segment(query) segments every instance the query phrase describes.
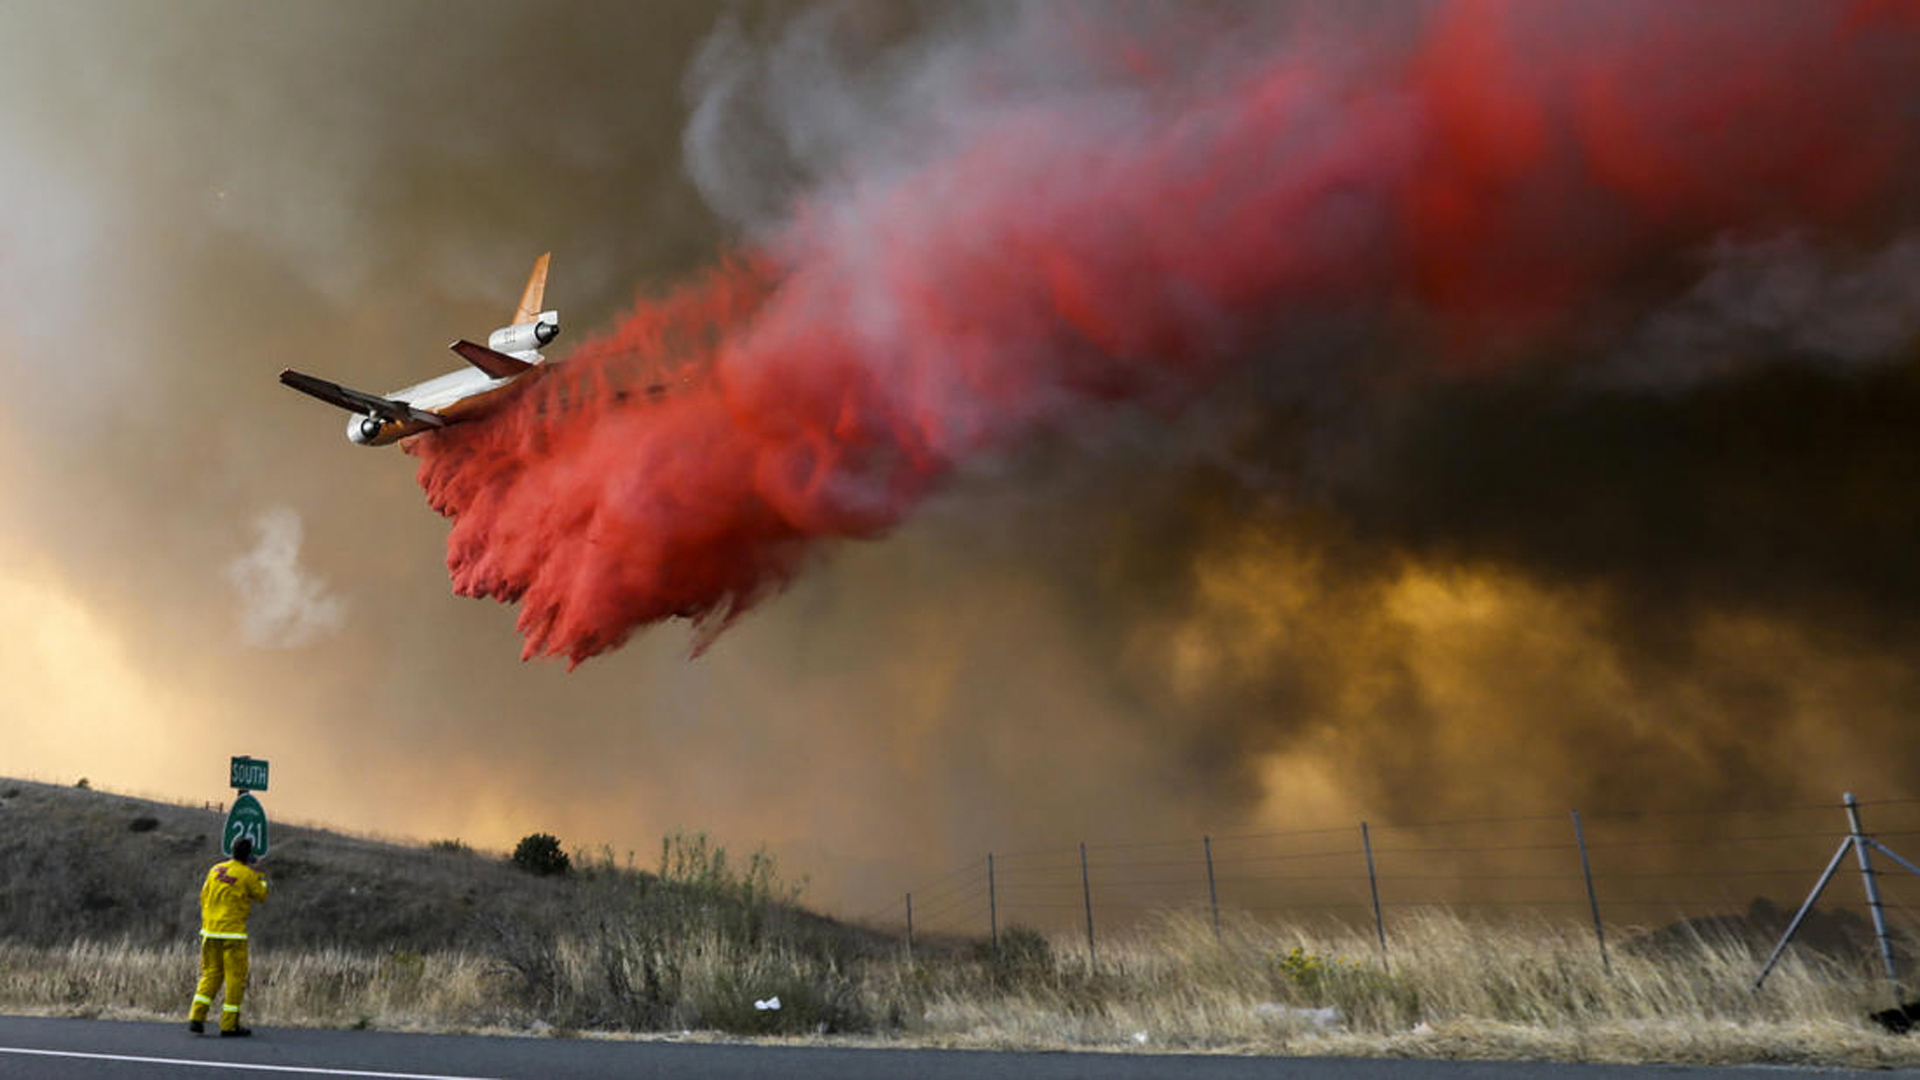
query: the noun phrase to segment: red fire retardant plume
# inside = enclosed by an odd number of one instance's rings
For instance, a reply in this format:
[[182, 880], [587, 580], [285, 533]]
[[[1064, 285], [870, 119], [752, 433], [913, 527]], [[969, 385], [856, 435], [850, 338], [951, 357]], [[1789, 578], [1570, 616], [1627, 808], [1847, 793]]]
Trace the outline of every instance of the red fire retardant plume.
[[456, 593], [518, 602], [526, 655], [564, 655], [574, 663], [620, 645], [633, 630], [678, 615], [695, 621], [700, 649], [741, 613], [788, 582], [821, 539], [878, 536], [898, 524], [959, 460], [1004, 448], [1099, 403], [1146, 398], [1174, 404], [1232, 365], [1257, 361], [1302, 311], [1368, 309], [1432, 334], [1441, 370], [1511, 363], [1570, 332], [1583, 314], [1658, 300], [1679, 254], [1724, 235], [1803, 230], [1857, 239], [1912, 208], [1920, 92], [1920, 4], [1901, 0], [1830, 3], [1613, 2], [1573, 5], [1465, 0], [1431, 9], [1416, 38], [1385, 49], [1325, 20], [1278, 36], [1263, 53], [1225, 28], [1216, 66], [1196, 65], [1191, 41], [1167, 61], [1121, 31], [1067, 35], [1100, 55], [1077, 58], [1099, 92], [1021, 93], [956, 102], [955, 135], [911, 161], [865, 171], [855, 158], [840, 181], [814, 192], [766, 248], [638, 308], [615, 330], [526, 380], [496, 416], [410, 441], [430, 503], [453, 520], [447, 559]]

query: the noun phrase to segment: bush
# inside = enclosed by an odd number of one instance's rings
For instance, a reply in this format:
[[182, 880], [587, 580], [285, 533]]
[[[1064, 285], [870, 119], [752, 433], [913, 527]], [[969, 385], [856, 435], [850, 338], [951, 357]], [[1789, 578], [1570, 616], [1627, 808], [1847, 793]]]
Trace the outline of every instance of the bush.
[[571, 869], [571, 861], [563, 850], [557, 837], [546, 833], [534, 833], [524, 838], [519, 842], [510, 859], [513, 865], [524, 871], [539, 876], [564, 875]]
[[[510, 920], [490, 921], [504, 969], [519, 976], [518, 995], [558, 1026], [579, 1029], [678, 1030], [702, 1026], [740, 1034], [789, 1035], [872, 1029], [855, 973], [866, 955], [890, 950], [890, 945], [792, 907], [803, 886], [781, 878], [773, 857], [762, 850], [737, 859], [702, 833], [675, 833], [663, 838], [657, 874], [635, 869], [631, 853], [623, 867], [608, 849], [576, 854], [565, 924], [544, 932]], [[778, 996], [780, 1009], [755, 1009], [754, 1004]]]
[[128, 826], [130, 832], [139, 833], [152, 831], [160, 825], [158, 819], [149, 815], [142, 815], [131, 820]]
[[1285, 957], [1276, 957], [1273, 962], [1274, 981], [1277, 986], [1294, 988], [1308, 1002], [1315, 1005], [1323, 1004], [1330, 973], [1337, 971], [1344, 962], [1338, 959], [1329, 959], [1296, 945]]
[[976, 960], [984, 962], [993, 986], [1004, 989], [1044, 984], [1053, 979], [1057, 971], [1057, 963], [1049, 940], [1036, 929], [1013, 924], [1000, 933], [997, 947], [991, 942], [978, 942], [974, 949]]
[[[728, 964], [709, 979], [692, 980], [685, 990], [691, 1000], [696, 1023], [735, 1035], [803, 1035], [869, 1030], [873, 1022], [863, 1012], [857, 985], [844, 973], [827, 964], [792, 955], [773, 960], [762, 954], [747, 953], [728, 956]], [[780, 1007], [761, 1010], [755, 1004], [772, 998]]]
[[434, 852], [464, 856], [470, 856], [474, 854], [473, 848], [458, 838], [433, 840], [428, 845], [429, 850]]

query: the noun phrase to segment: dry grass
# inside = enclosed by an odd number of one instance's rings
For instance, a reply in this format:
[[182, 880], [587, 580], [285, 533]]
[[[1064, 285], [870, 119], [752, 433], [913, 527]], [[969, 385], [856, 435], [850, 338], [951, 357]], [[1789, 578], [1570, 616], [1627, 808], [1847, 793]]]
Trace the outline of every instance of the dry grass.
[[[1758, 996], [1747, 991], [1758, 966], [1742, 942], [1699, 940], [1659, 957], [1614, 950], [1611, 974], [1603, 968], [1589, 931], [1535, 920], [1489, 926], [1435, 909], [1400, 920], [1395, 926], [1391, 969], [1381, 967], [1370, 927], [1362, 931], [1237, 923], [1217, 943], [1207, 922], [1177, 914], [1101, 950], [1098, 968], [1089, 966], [1084, 944], [1066, 938], [1050, 973], [1020, 980], [1001, 993], [982, 993], [978, 978], [935, 967], [918, 969], [924, 1006], [917, 1032], [944, 1045], [1079, 1047], [1143, 1046], [1187, 1050], [1247, 1050], [1288, 1053], [1563, 1059], [1620, 1062], [1762, 1062], [1872, 1066], [1920, 1063], [1920, 1047], [1868, 1025], [1865, 1014], [1884, 1005], [1884, 989], [1851, 971], [1798, 958], [1787, 960]], [[1337, 1009], [1338, 1021], [1322, 1026], [1307, 1009]]]
[[[1391, 968], [1381, 964], [1371, 928], [1231, 921], [1217, 940], [1209, 921], [1175, 912], [1102, 942], [1096, 965], [1079, 937], [1007, 931], [997, 951], [973, 941], [924, 942], [911, 959], [899, 939], [810, 915], [764, 856], [734, 863], [701, 836], [670, 839], [653, 873], [583, 855], [567, 877], [533, 878], [489, 857], [288, 829], [275, 859], [276, 897], [260, 911], [248, 1019], [263, 1024], [449, 1031], [680, 1033], [948, 1046], [1871, 1066], [1920, 1065], [1920, 1040], [1883, 1035], [1865, 1016], [1888, 1003], [1867, 957], [1850, 966], [1795, 950], [1758, 996], [1747, 991], [1757, 967], [1750, 940], [1667, 931], [1614, 951], [1605, 971], [1586, 927], [1534, 920], [1472, 921], [1440, 909], [1397, 918], [1390, 928]], [[179, 1019], [197, 970], [193, 900], [218, 814], [98, 793], [0, 781], [0, 1008], [26, 1012]], [[753, 1001], [778, 995], [782, 1010], [754, 1010]], [[1609, 940], [1635, 940], [1632, 928], [1616, 927]]]
[[[1098, 965], [1089, 964], [1083, 943], [1013, 934], [999, 958], [974, 947], [907, 960], [903, 952], [838, 959], [775, 934], [752, 946], [707, 923], [682, 940], [578, 934], [553, 942], [531, 984], [525, 963], [467, 952], [428, 954], [261, 950], [249, 1015], [260, 1023], [444, 1031], [677, 1031], [686, 1028], [775, 1036], [835, 1035], [861, 1042], [967, 1047], [1560, 1059], [1613, 1062], [1758, 1063], [1875, 1067], [1920, 1065], [1920, 1045], [1879, 1032], [1864, 1020], [1885, 992], [1852, 970], [1796, 958], [1787, 961], [1758, 996], [1747, 991], [1755, 963], [1742, 943], [1704, 941], [1657, 957], [1616, 949], [1610, 974], [1581, 928], [1537, 922], [1492, 926], [1433, 911], [1406, 918], [1395, 928], [1391, 970], [1380, 966], [1370, 932], [1238, 923], [1217, 940], [1206, 922], [1176, 914], [1102, 947]], [[37, 1012], [175, 1018], [183, 1011], [196, 963], [193, 948], [80, 943], [62, 949], [0, 944], [0, 1006]], [[673, 951], [674, 972], [647, 985], [646, 967], [669, 959], [649, 947]], [[786, 1006], [780, 1013], [756, 1012], [750, 1002], [778, 992]], [[1338, 1019], [1320, 1022], [1307, 1010], [1331, 1008]]]
[[[247, 1004], [249, 1018], [264, 1016], [269, 1023], [327, 1027], [379, 1027], [407, 1030], [478, 1030], [511, 1018], [519, 1011], [485, 959], [457, 952], [423, 957], [405, 953], [383, 956], [328, 950], [270, 953], [263, 949], [255, 966]], [[0, 943], [0, 1005], [15, 1011], [71, 1015], [182, 1019], [199, 963], [197, 943], [161, 948], [79, 941], [63, 949]]]

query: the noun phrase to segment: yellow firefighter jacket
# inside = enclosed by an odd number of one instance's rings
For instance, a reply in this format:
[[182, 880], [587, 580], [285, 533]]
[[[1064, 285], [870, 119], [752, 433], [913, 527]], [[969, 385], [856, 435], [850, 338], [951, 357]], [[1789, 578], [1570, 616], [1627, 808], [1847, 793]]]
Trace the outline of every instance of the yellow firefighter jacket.
[[247, 922], [253, 903], [267, 898], [267, 881], [253, 869], [236, 860], [228, 860], [212, 867], [207, 874], [200, 895], [203, 920], [202, 937], [245, 941], [247, 937]]

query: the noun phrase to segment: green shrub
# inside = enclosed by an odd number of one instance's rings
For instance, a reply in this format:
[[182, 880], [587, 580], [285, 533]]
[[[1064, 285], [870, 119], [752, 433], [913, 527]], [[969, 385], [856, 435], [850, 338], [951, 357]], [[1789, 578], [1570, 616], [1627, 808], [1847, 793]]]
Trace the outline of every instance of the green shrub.
[[[761, 956], [739, 956], [711, 983], [689, 988], [699, 1024], [736, 1035], [799, 1035], [866, 1030], [873, 1026], [862, 1010], [856, 985], [840, 972], [792, 957], [782, 957], [780, 963], [769, 963]], [[776, 1002], [778, 1008], [760, 1008], [756, 1005]]]
[[1342, 963], [1338, 959], [1330, 960], [1296, 945], [1286, 956], [1277, 958], [1274, 962], [1275, 973], [1282, 985], [1291, 985], [1303, 999], [1314, 1004], [1321, 1004], [1329, 975]]
[[1049, 940], [1037, 930], [1014, 924], [999, 934], [997, 946], [990, 942], [980, 942], [975, 947], [975, 959], [985, 964], [991, 983], [1000, 989], [1010, 989], [1052, 981], [1057, 973], [1057, 962]]
[[726, 849], [710, 840], [704, 832], [677, 832], [663, 837], [658, 880], [665, 887], [655, 906], [668, 909], [664, 914], [687, 927], [711, 927], [725, 938], [750, 943], [759, 942], [768, 932], [770, 922], [780, 919], [797, 903], [804, 889], [805, 881], [785, 881], [780, 877], [774, 857], [762, 848], [750, 853], [742, 867], [731, 865]]
[[564, 875], [571, 869], [571, 861], [563, 850], [557, 837], [546, 833], [534, 833], [524, 838], [519, 842], [510, 858], [511, 863], [523, 871], [539, 876]]

